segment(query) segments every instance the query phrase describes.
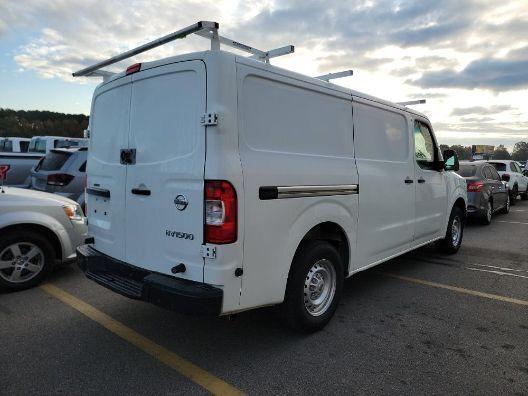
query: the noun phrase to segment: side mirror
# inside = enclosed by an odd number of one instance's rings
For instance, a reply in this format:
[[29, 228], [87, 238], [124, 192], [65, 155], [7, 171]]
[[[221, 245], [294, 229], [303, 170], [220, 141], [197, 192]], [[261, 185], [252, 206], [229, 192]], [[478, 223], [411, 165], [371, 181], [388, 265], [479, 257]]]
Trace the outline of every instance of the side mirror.
[[509, 182], [510, 180], [510, 175], [508, 174], [503, 174], [501, 177], [502, 180], [506, 182]]
[[526, 170], [522, 170], [524, 171], [522, 172], [524, 176], [527, 176], [528, 178], [528, 169], [524, 169]]
[[455, 172], [459, 170], [459, 160], [457, 155], [455, 151], [453, 150], [450, 149], [443, 151], [444, 165], [444, 170], [449, 171], [455, 171]]

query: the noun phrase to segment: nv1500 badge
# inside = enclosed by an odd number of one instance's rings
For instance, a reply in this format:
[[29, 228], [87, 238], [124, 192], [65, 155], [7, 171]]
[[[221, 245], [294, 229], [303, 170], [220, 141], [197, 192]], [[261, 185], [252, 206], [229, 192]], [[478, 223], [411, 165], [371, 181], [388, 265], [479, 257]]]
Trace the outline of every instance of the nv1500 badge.
[[194, 240], [194, 234], [193, 234], [182, 232], [171, 230], [166, 230], [165, 232], [167, 237], [179, 238], [181, 239]]

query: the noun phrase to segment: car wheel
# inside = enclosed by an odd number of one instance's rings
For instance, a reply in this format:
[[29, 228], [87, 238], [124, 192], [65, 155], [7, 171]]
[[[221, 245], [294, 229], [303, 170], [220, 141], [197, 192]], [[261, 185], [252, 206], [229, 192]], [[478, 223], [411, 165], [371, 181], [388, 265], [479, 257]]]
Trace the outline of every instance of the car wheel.
[[452, 254], [456, 253], [459, 249], [461, 245], [463, 236], [464, 226], [465, 225], [463, 212], [459, 207], [454, 207], [451, 212], [449, 220], [445, 237], [439, 241], [438, 246], [440, 252], [446, 254]]
[[48, 240], [41, 235], [37, 233], [29, 231], [15, 231], [6, 236], [2, 237], [0, 244], [0, 287], [12, 290], [21, 290], [33, 287], [40, 283], [49, 272], [55, 259], [53, 249]]
[[518, 187], [519, 186], [515, 185], [512, 190], [510, 196], [510, 205], [512, 206], [516, 205], [517, 195], [518, 197]]
[[501, 213], [506, 214], [508, 214], [510, 210], [510, 197], [511, 196], [507, 195], [507, 199], [505, 204], [502, 210], [501, 209]]
[[481, 217], [481, 220], [482, 224], [487, 225], [491, 224], [493, 212], [493, 206], [491, 201], [488, 201], [484, 212]]
[[325, 241], [306, 242], [297, 254], [293, 262], [288, 281], [285, 298], [281, 311], [284, 319], [289, 326], [295, 330], [305, 333], [311, 333], [322, 329], [330, 320], [334, 314], [341, 296], [344, 277], [344, 272], [341, 259], [336, 249], [329, 243]]

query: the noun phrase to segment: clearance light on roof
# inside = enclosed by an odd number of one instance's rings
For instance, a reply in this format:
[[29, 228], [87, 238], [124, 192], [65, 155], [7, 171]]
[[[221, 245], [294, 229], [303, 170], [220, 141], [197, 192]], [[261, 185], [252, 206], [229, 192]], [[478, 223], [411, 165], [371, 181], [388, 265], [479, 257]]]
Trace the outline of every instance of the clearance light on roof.
[[140, 71], [141, 67], [141, 63], [137, 63], [130, 66], [126, 69], [126, 75], [132, 74]]

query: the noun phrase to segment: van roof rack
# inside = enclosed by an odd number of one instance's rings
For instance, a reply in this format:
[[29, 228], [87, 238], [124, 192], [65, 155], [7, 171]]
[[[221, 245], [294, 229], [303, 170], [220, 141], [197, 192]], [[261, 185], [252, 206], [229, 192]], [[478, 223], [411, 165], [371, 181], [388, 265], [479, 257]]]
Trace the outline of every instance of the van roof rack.
[[329, 82], [330, 80], [347, 77], [353, 75], [353, 70], [348, 69], [350, 70], [346, 70], [338, 72], [329, 73], [327, 74], [314, 77], [315, 78], [325, 81]]
[[424, 104], [426, 103], [426, 99], [420, 99], [418, 100], [407, 101], [401, 102], [397, 102], [395, 103], [404, 106], [419, 104]]
[[219, 35], [218, 32], [219, 26], [218, 22], [204, 21], [199, 22], [132, 49], [83, 69], [73, 73], [73, 77], [88, 76], [92, 76], [103, 77], [104, 81], [111, 77], [115, 73], [105, 70], [101, 70], [102, 68], [139, 54], [178, 39], [182, 39], [193, 33], [211, 40], [211, 50], [220, 50], [220, 43], [251, 54], [253, 58], [269, 64], [269, 59], [294, 52], [294, 46], [290, 45], [267, 51], [263, 51], [236, 41]]

